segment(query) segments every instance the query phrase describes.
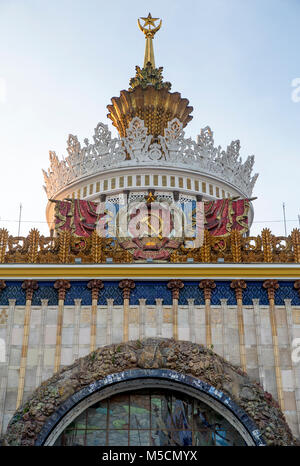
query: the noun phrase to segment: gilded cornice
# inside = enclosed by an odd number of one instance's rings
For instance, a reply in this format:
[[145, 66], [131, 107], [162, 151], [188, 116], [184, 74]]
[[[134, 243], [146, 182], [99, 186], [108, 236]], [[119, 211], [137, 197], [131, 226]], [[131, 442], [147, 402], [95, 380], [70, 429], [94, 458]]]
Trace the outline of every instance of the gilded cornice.
[[72, 279], [76, 280], [101, 278], [99, 279], [136, 279], [178, 279], [179, 275], [182, 280], [191, 278], [196, 279], [238, 279], [242, 276], [244, 280], [249, 279], [278, 279], [297, 280], [300, 276], [300, 264], [185, 264], [92, 264], [86, 265], [68, 264], [0, 264], [0, 277], [4, 279], [20, 279], [24, 278], [45, 280], [48, 279]]

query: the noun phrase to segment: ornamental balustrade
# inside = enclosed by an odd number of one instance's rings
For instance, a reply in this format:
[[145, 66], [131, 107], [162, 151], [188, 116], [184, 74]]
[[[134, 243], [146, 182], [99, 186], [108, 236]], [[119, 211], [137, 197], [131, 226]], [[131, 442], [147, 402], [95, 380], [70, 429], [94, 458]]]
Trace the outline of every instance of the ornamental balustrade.
[[[56, 237], [48, 237], [41, 235], [37, 229], [32, 229], [27, 237], [10, 235], [6, 229], [0, 229], [0, 264], [16, 263], [41, 264], [45, 263], [49, 264], [54, 263], [69, 264], [80, 258], [82, 263], [105, 263], [109, 257], [116, 263], [123, 263], [142, 262], [134, 260], [132, 252], [122, 248], [120, 239], [108, 238], [101, 238], [95, 230], [90, 237], [79, 237], [71, 234], [67, 231], [62, 232]], [[221, 259], [226, 263], [300, 263], [300, 229], [294, 229], [288, 237], [273, 235], [269, 229], [263, 229], [261, 235], [244, 237], [237, 231], [232, 231], [229, 236], [212, 236], [208, 231], [204, 231], [204, 238], [203, 245], [199, 248], [185, 248], [182, 243], [176, 250], [171, 253], [168, 262], [183, 263], [192, 258], [194, 262], [205, 263], [214, 263]]]

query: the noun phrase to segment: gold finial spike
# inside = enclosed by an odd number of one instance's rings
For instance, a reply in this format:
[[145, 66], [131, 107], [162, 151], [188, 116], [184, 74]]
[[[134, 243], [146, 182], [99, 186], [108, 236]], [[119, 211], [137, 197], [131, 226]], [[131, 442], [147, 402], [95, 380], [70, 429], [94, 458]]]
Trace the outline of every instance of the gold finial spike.
[[[157, 27], [154, 23], [160, 19], [158, 18], [153, 18], [149, 12], [148, 17], [141, 17], [138, 21], [138, 25], [141, 31], [145, 34], [146, 42], [145, 50], [144, 65], [144, 69], [149, 61], [154, 69], [155, 67], [155, 63], [153, 45], [152, 41], [156, 32], [160, 29], [162, 24], [162, 19]], [[140, 19], [144, 21], [143, 27], [140, 22]]]
[[145, 196], [146, 203], [149, 204], [155, 201], [155, 197], [153, 193], [150, 191], [147, 196]]

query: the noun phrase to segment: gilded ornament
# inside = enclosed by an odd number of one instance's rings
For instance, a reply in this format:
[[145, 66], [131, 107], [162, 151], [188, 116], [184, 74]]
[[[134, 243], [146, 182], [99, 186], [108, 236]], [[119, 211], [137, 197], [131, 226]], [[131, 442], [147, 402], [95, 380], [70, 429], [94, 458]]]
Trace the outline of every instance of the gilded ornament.
[[277, 280], [271, 280], [273, 279], [264, 281], [263, 285], [261, 286], [266, 289], [268, 293], [268, 297], [269, 301], [273, 300], [274, 302], [275, 296], [275, 292], [279, 287], [279, 285]]
[[184, 286], [184, 285], [183, 281], [177, 279], [173, 279], [168, 282], [167, 287], [169, 289], [172, 291], [172, 297], [173, 301], [174, 299], [178, 300], [180, 291]]
[[291, 235], [292, 242], [294, 255], [294, 260], [296, 263], [300, 263], [300, 230], [295, 228], [295, 229], [292, 230]]
[[294, 287], [298, 292], [300, 298], [300, 280], [296, 280], [294, 284]]
[[7, 229], [3, 229], [0, 229], [0, 263], [4, 263], [5, 261], [5, 256], [8, 243], [8, 233]]
[[26, 301], [30, 300], [30, 301], [32, 300], [34, 291], [38, 289], [38, 282], [34, 280], [24, 280], [24, 281], [22, 284], [22, 289], [25, 290], [26, 296]]
[[230, 285], [231, 288], [234, 289], [236, 297], [236, 300], [242, 300], [243, 290], [245, 290], [247, 286], [246, 282], [243, 280], [232, 280], [231, 284]]
[[70, 247], [71, 233], [68, 231], [64, 231], [60, 233], [59, 238], [59, 254], [58, 252], [60, 264], [61, 263], [68, 263], [69, 259]]
[[214, 280], [206, 279], [205, 280], [201, 280], [199, 284], [199, 288], [203, 289], [204, 293], [204, 299], [206, 300], [210, 300], [212, 291], [216, 286]]
[[136, 87], [140, 86], [145, 90], [149, 85], [153, 86], [156, 90], [162, 89], [166, 89], [168, 92], [171, 88], [171, 82], [164, 82], [162, 74], [164, 67], [154, 68], [149, 61], [142, 70], [139, 66], [136, 66], [136, 73], [135, 77], [131, 78], [129, 83], [130, 87], [129, 87], [128, 91], [133, 91]]
[[210, 241], [211, 237], [208, 231], [206, 229], [204, 232], [204, 239], [203, 244], [201, 248], [201, 256], [202, 262], [207, 263], [209, 263], [211, 260], [211, 254], [210, 256], [211, 246]]
[[264, 258], [264, 262], [270, 263], [273, 262], [272, 245], [272, 240], [273, 236], [268, 228], [266, 228], [262, 230], [262, 241]]
[[6, 284], [4, 280], [0, 280], [0, 293], [4, 288], [5, 290]]
[[236, 230], [232, 230], [230, 234], [231, 244], [231, 249], [233, 260], [235, 263], [239, 263], [242, 262], [241, 247], [241, 234], [240, 232]]
[[36, 263], [38, 258], [39, 237], [39, 232], [36, 228], [32, 229], [31, 230], [28, 237], [29, 248], [28, 249], [28, 262], [31, 263]]
[[58, 280], [54, 283], [54, 287], [58, 292], [58, 299], [64, 301], [65, 299], [65, 295], [67, 290], [70, 289], [71, 285], [69, 281], [67, 280]]
[[149, 12], [148, 17], [144, 17], [140, 18], [144, 21], [144, 25], [141, 25], [139, 18], [138, 21], [138, 25], [140, 29], [144, 34], [146, 39], [145, 53], [144, 62], [144, 68], [149, 62], [155, 69], [155, 63], [153, 47], [153, 39], [155, 35], [161, 27], [162, 23], [162, 19], [156, 27], [155, 22], [159, 20], [159, 18], [153, 18]]
[[98, 300], [99, 293], [100, 291], [104, 286], [103, 281], [99, 279], [95, 279], [88, 282], [87, 287], [91, 290], [92, 296], [92, 300]]
[[135, 288], [135, 283], [133, 280], [127, 279], [119, 282], [119, 288], [122, 290], [123, 294], [123, 298], [124, 300], [127, 299], [129, 300], [130, 296], [130, 292]]
[[3, 249], [1, 263], [34, 263], [38, 264], [73, 263], [76, 257], [80, 257], [84, 263], [105, 263], [107, 258], [112, 258], [115, 263], [129, 263], [146, 258], [144, 253], [148, 250], [154, 250], [160, 253], [167, 252], [161, 259], [175, 263], [184, 263], [189, 258], [193, 258], [195, 262], [211, 263], [217, 262], [220, 257], [227, 263], [237, 262], [242, 263], [299, 263], [297, 254], [300, 234], [300, 230], [294, 229], [290, 237], [276, 237], [266, 228], [260, 236], [244, 237], [237, 231], [232, 231], [230, 236], [212, 236], [208, 230], [204, 230], [204, 242], [200, 248], [185, 248], [182, 239], [155, 238], [152, 245], [147, 245], [149, 239], [143, 238], [132, 241], [127, 238], [105, 238], [98, 236], [96, 229], [89, 238], [76, 236], [67, 231], [63, 231], [56, 237], [44, 237], [36, 230], [32, 230], [27, 237], [17, 237], [9, 236], [6, 230], [0, 230], [0, 239]]

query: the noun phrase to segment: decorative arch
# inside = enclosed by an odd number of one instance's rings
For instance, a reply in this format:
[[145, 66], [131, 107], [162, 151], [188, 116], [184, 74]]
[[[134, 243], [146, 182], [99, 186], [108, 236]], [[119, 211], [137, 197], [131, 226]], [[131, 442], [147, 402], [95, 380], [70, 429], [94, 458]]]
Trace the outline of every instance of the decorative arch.
[[224, 416], [236, 429], [244, 439], [248, 445], [264, 446], [265, 443], [260, 432], [257, 427], [247, 414], [236, 405], [237, 404], [221, 391], [216, 389], [211, 385], [193, 377], [179, 373], [175, 371], [163, 369], [135, 369], [110, 375], [89, 385], [72, 396], [64, 403], [60, 407], [50, 418], [42, 429], [35, 443], [36, 446], [47, 445], [53, 445], [55, 441], [62, 432], [64, 428], [88, 407], [100, 400], [108, 397], [112, 394], [144, 388], [167, 388], [193, 396], [203, 401]]
[[145, 387], [168, 387], [175, 391], [187, 394], [202, 401], [220, 413], [240, 434], [248, 445], [292, 445], [296, 443], [276, 401], [257, 384], [253, 383], [247, 375], [207, 348], [190, 342], [167, 339], [150, 338], [140, 341], [135, 341], [102, 347], [64, 368], [45, 382], [32, 394], [31, 398], [18, 409], [9, 424], [5, 438], [6, 445], [52, 445], [65, 427], [83, 411], [97, 401], [107, 398], [113, 394]]

